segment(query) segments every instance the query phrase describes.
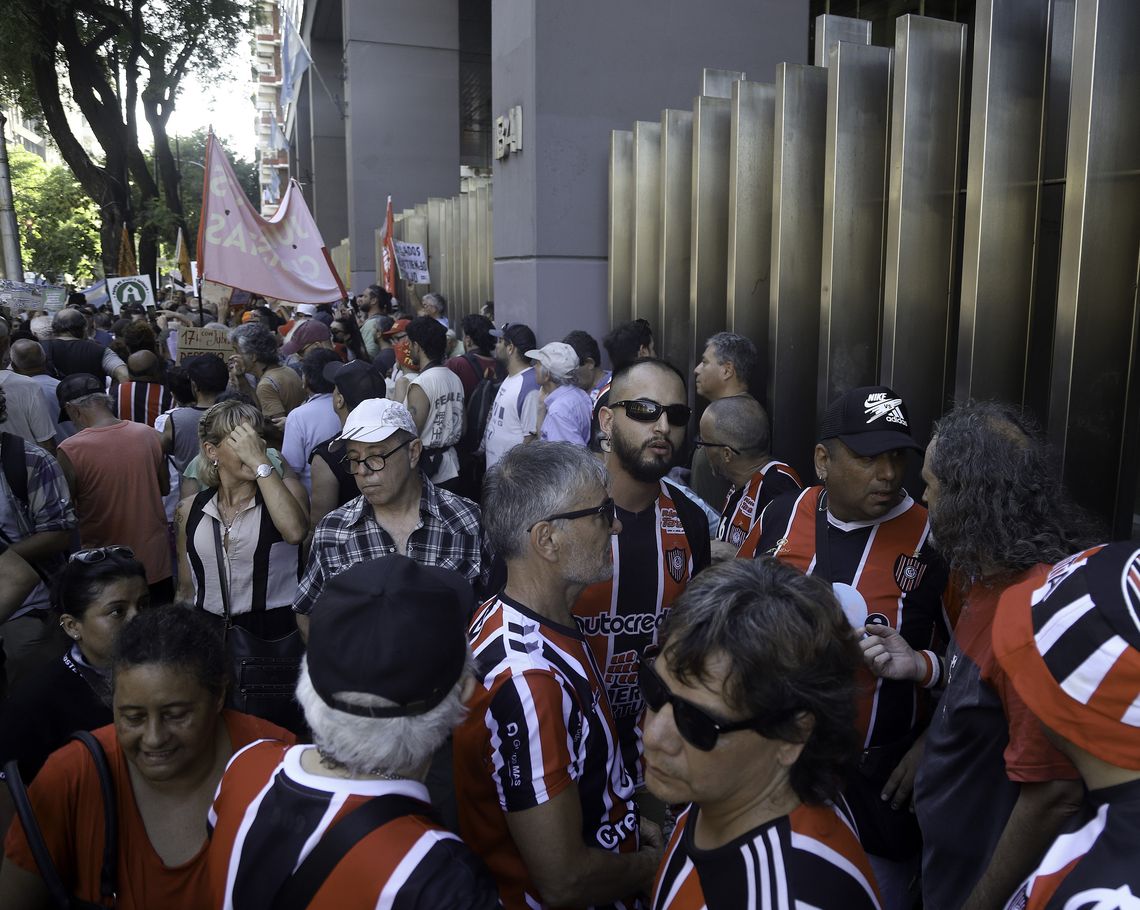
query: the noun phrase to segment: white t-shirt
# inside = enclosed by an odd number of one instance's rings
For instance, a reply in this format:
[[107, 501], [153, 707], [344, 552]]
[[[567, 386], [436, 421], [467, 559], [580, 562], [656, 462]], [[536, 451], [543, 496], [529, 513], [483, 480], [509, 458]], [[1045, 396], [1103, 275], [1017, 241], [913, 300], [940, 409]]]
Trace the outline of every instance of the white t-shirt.
[[483, 444], [488, 470], [497, 463], [511, 448], [521, 443], [526, 435], [533, 435], [536, 427], [539, 391], [533, 368], [527, 369], [504, 380], [500, 387], [487, 420]]
[[465, 397], [462, 382], [455, 373], [443, 366], [436, 366], [413, 376], [409, 384], [420, 386], [428, 399], [430, 408], [426, 422], [420, 436], [424, 450], [446, 448], [439, 466], [429, 479], [436, 483], [442, 483], [458, 476], [458, 457], [453, 445], [462, 437], [465, 415], [464, 403]]

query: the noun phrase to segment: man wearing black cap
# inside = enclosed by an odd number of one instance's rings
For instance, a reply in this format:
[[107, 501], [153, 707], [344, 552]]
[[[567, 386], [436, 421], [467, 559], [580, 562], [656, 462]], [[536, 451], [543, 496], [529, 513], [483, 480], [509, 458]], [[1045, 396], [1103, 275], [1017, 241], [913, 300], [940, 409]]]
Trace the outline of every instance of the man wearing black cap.
[[529, 327], [520, 323], [506, 323], [499, 329], [492, 329], [491, 334], [498, 339], [494, 352], [495, 357], [505, 368], [508, 377], [503, 380], [489, 414], [483, 441], [487, 470], [494, 466], [509, 450], [535, 434], [539, 393], [535, 371], [524, 353], [537, 347], [536, 337]]
[[1000, 907], [1030, 871], [1059, 829], [1080, 803], [1076, 771], [1050, 742], [994, 655], [993, 629], [1002, 593], [1019, 584], [1045, 578], [1051, 565], [1088, 544], [1088, 524], [1067, 498], [1048, 448], [1030, 419], [1011, 406], [996, 402], [970, 402], [954, 409], [937, 422], [923, 468], [932, 533], [956, 577], [949, 612], [958, 618], [944, 659], [916, 650], [891, 628], [867, 626], [864, 655], [877, 674], [893, 679], [945, 686], [926, 734], [924, 751], [914, 786], [915, 809], [923, 837], [922, 897], [925, 910], [983, 910]]
[[172, 602], [174, 592], [170, 549], [163, 498], [169, 491], [169, 474], [158, 431], [143, 424], [120, 420], [112, 413], [110, 397], [104, 392], [103, 381], [90, 374], [78, 373], [65, 377], [55, 389], [61, 408], [59, 420], [72, 420], [79, 431], [59, 446], [58, 459], [69, 484], [79, 516], [80, 543], [86, 548], [114, 545], [127, 545], [146, 568], [152, 606]]
[[[886, 386], [855, 388], [828, 406], [820, 426], [814, 464], [820, 485], [778, 497], [769, 505], [740, 548], [740, 557], [772, 556], [831, 583], [852, 627], [874, 625], [897, 629], [915, 649], [940, 649], [948, 635], [942, 625], [942, 597], [949, 573], [933, 548], [927, 513], [902, 487], [907, 450], [922, 450], [912, 438], [904, 400]], [[860, 669], [857, 727], [862, 750], [858, 769], [849, 779], [845, 794], [882, 891], [884, 909], [911, 906], [906, 892], [918, 864], [920, 839], [910, 806], [912, 787], [922, 749], [926, 694], [917, 682], [876, 681], [868, 669]]]
[[603, 466], [583, 447], [564, 442], [540, 442], [514, 448], [488, 474], [484, 485], [485, 531], [493, 550], [507, 562], [506, 588], [478, 611], [468, 632], [476, 661], [476, 687], [467, 719], [455, 732], [455, 776], [462, 834], [490, 866], [508, 910], [547, 907], [634, 908], [637, 893], [650, 890], [662, 847], [657, 826], [639, 820], [602, 675], [571, 611], [585, 586], [613, 575], [610, 536], [620, 531]]
[[[335, 508], [345, 504], [360, 494], [354, 478], [343, 461], [343, 452], [331, 453], [329, 447], [336, 437], [335, 435], [316, 445], [309, 458], [312, 485], [310, 508], [310, 524], [314, 529], [321, 519]], [[383, 375], [373, 364], [363, 360], [356, 360], [348, 363], [332, 362], [326, 364], [323, 371], [324, 379], [333, 384], [332, 403], [342, 430], [350, 412], [367, 399], [386, 397], [386, 385]]]
[[1076, 766], [1088, 790], [1083, 811], [1067, 824], [1035, 870], [1007, 904], [1008, 910], [1062, 910], [1067, 907], [1140, 908], [1140, 864], [1136, 857], [1140, 839], [1140, 545], [1133, 541], [1092, 548], [1057, 564], [1043, 582], [1040, 577], [1007, 590], [1001, 598], [993, 632], [994, 655], [1026, 704], [1050, 732], [1050, 739]]
[[472, 851], [435, 819], [424, 781], [434, 753], [465, 714], [463, 701], [473, 688], [464, 625], [474, 606], [471, 588], [459, 574], [418, 564], [400, 555], [355, 564], [329, 580], [318, 601], [296, 693], [313, 736], [313, 744], [290, 746], [268, 739], [242, 751], [228, 766], [213, 806], [210, 878], [215, 905], [252, 910], [273, 906], [277, 895], [288, 895], [291, 906], [322, 910], [369, 906], [475, 910], [500, 906], [494, 882]]

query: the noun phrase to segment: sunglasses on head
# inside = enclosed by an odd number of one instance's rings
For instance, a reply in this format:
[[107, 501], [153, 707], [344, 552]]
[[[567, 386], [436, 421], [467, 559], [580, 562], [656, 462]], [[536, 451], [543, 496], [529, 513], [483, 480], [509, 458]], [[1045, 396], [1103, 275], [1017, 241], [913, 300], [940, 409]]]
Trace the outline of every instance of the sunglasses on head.
[[640, 422], [651, 423], [656, 422], [664, 411], [668, 422], [671, 426], [680, 427], [686, 426], [690, 419], [692, 411], [688, 406], [680, 404], [664, 405], [648, 399], [636, 399], [619, 401], [609, 404], [610, 408], [622, 407], [630, 419]]
[[639, 660], [639, 687], [647, 707], [656, 714], [668, 703], [672, 706], [674, 723], [681, 736], [694, 747], [702, 751], [711, 751], [716, 745], [719, 735], [744, 730], [752, 730], [763, 734], [763, 728], [770, 720], [766, 718], [754, 718], [737, 722], [723, 722], [716, 719], [703, 709], [671, 692], [653, 666], [658, 656], [656, 647], [650, 647]]
[[84, 549], [75, 552], [69, 558], [69, 562], [79, 562], [85, 564], [94, 564], [112, 557], [127, 559], [134, 559], [135, 555], [132, 549], [126, 546], [118, 545]]

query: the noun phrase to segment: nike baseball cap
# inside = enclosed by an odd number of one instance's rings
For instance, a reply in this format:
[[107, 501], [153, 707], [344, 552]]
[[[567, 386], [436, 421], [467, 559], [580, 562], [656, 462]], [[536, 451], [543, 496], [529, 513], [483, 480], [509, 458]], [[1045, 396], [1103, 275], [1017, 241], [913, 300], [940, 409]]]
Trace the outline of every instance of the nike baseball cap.
[[1113, 766], [1140, 771], [1140, 543], [1128, 541], [1090, 548], [1055, 565], [1044, 579], [1036, 572], [1032, 578], [1006, 590], [1000, 598], [992, 633], [994, 654], [1023, 701], [1046, 726], [1081, 749]]
[[353, 441], [368, 443], [382, 442], [401, 429], [415, 436], [419, 435], [416, 425], [404, 404], [384, 398], [368, 398], [350, 412], [340, 435], [329, 444], [329, 452], [339, 450], [346, 442]]
[[904, 400], [887, 386], [872, 386], [852, 389], [828, 406], [820, 425], [818, 439], [823, 440], [837, 438], [859, 456], [873, 457], [889, 451], [904, 449], [924, 450], [912, 437]]
[[[435, 708], [459, 682], [468, 660], [467, 624], [475, 609], [475, 599], [471, 586], [459, 572], [421, 564], [399, 554], [358, 563], [330, 578], [313, 605], [307, 648], [308, 673], [315, 692], [331, 708], [358, 716], [380, 718], [421, 715]], [[380, 697], [394, 704], [389, 707], [366, 707], [341, 697], [348, 692]]]

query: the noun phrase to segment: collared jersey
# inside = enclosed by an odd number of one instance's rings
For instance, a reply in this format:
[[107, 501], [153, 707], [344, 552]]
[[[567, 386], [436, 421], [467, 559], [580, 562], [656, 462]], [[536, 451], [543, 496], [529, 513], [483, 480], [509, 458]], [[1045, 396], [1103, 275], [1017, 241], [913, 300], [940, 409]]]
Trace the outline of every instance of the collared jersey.
[[154, 427], [158, 416], [174, 407], [173, 393], [163, 384], [135, 380], [123, 383], [118, 386], [115, 399], [117, 410], [117, 416], [121, 419], [145, 424]]
[[716, 849], [702, 850], [695, 846], [694, 833], [700, 807], [693, 805], [679, 818], [657, 874], [651, 906], [655, 910], [879, 910], [880, 903], [872, 871], [852, 827], [833, 805], [800, 806], [787, 815], [767, 823]]
[[[614, 721], [594, 656], [578, 628], [558, 625], [502, 594], [483, 605], [470, 626], [469, 637], [476, 664], [476, 689], [468, 705], [470, 713], [454, 734], [454, 775], [462, 836], [490, 867], [507, 910], [534, 910], [545, 907], [507, 827], [506, 814], [543, 805], [576, 783], [582, 816], [581, 836], [587, 846], [615, 853], [635, 853], [639, 845], [638, 813], [632, 801], [633, 785], [622, 760]], [[632, 901], [618, 901], [606, 906], [632, 909]]]
[[1085, 811], [1069, 823], [1046, 853], [1038, 867], [1006, 905], [1006, 910], [1065, 910], [1069, 908], [1137, 910], [1140, 906], [1140, 858], [1137, 851], [1140, 844], [1140, 780], [1089, 792]]
[[[637, 726], [643, 707], [637, 676], [638, 659], [647, 647], [656, 643], [659, 627], [693, 575], [709, 563], [708, 523], [703, 512], [678, 490], [661, 481], [661, 493], [651, 507], [637, 514], [617, 508], [623, 531], [611, 539], [614, 569], [613, 579], [586, 587], [573, 610], [604, 674], [603, 678], [620, 735], [625, 760], [638, 785], [641, 781], [641, 741]], [[680, 509], [691, 516], [682, 521]], [[690, 541], [690, 533], [698, 538]]]
[[717, 541], [726, 541], [738, 547], [743, 543], [769, 503], [781, 494], [799, 491], [801, 483], [798, 473], [786, 463], [772, 460], [755, 472], [746, 485], [740, 488], [732, 487], [727, 495], [716, 537]]
[[[827, 514], [829, 583], [842, 585], [844, 596], [863, 601], [869, 622], [880, 622], [898, 630], [914, 649], [941, 648], [948, 637], [942, 613], [942, 597], [949, 576], [944, 563], [932, 547], [926, 509], [908, 496], [878, 521], [843, 522]], [[770, 503], [739, 555], [773, 555], [808, 574], [819, 574], [816, 546], [816, 513], [823, 488], [815, 486], [796, 494], [785, 495]], [[859, 733], [864, 748], [895, 743], [907, 737], [922, 722], [923, 691], [913, 683], [878, 679], [862, 666], [857, 675], [857, 701]], [[902, 574], [907, 568], [913, 569], [913, 578]]]
[[[303, 769], [300, 756], [311, 746], [293, 746], [262, 740], [232, 757], [220, 785], [209, 818], [212, 834], [209, 864], [211, 906], [228, 910], [260, 910], [269, 906], [287, 876], [311, 853], [323, 836], [348, 814], [372, 797], [398, 795], [429, 803], [427, 788], [420, 782], [408, 780], [349, 780], [317, 776]], [[395, 907], [424, 910], [481, 910], [500, 906], [493, 881], [483, 866], [459, 838], [425, 815], [404, 815], [378, 827], [354, 845], [334, 867], [308, 907], [312, 910], [339, 910], [356, 907]]]

